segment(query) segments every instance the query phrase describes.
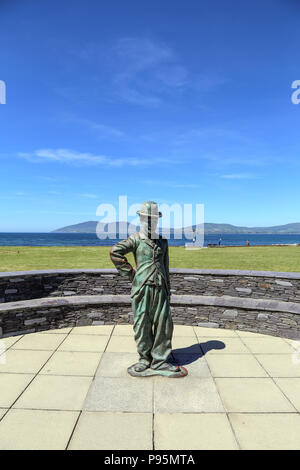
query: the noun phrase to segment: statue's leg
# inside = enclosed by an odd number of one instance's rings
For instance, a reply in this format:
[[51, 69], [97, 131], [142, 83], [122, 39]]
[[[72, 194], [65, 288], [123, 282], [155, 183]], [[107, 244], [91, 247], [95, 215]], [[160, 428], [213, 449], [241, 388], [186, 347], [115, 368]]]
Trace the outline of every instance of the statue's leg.
[[140, 293], [136, 296], [132, 298], [132, 307], [134, 315], [134, 326], [133, 326], [137, 348], [139, 355], [139, 362], [131, 366], [127, 371], [133, 375], [138, 374], [149, 368], [152, 360], [151, 353], [153, 343], [152, 322], [149, 313], [151, 301], [151, 291], [148, 286], [144, 285]]
[[172, 320], [169, 300], [166, 291], [163, 289], [156, 289], [154, 302], [153, 303], [153, 336], [154, 334], [153, 347], [151, 352], [152, 358], [151, 369], [160, 375], [164, 375], [170, 377], [182, 377], [188, 374], [185, 368], [177, 366], [169, 362], [168, 359], [171, 353], [172, 349], [173, 322]]
[[155, 296], [153, 308], [153, 336], [154, 334], [153, 347], [151, 352], [152, 360], [151, 368], [156, 369], [166, 363], [171, 353], [172, 349], [173, 322], [171, 317], [169, 301], [165, 290], [161, 288], [155, 288]]

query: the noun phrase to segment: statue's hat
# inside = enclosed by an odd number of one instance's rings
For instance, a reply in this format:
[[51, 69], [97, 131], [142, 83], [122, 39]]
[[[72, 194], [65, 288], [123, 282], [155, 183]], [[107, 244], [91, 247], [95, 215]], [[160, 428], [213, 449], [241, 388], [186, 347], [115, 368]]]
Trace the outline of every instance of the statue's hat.
[[141, 216], [153, 217], [153, 218], [157, 217], [162, 217], [162, 213], [158, 211], [158, 204], [153, 201], [147, 201], [142, 204], [140, 210], [137, 211], [137, 214]]

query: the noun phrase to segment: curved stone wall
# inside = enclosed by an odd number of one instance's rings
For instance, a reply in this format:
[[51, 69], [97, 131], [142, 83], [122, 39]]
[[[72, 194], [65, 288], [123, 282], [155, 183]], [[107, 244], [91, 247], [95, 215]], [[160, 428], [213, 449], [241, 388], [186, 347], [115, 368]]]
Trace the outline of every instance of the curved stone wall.
[[[244, 330], [296, 339], [300, 339], [300, 273], [257, 272], [253, 271], [171, 269], [171, 286], [172, 290], [171, 305], [174, 323], [180, 324]], [[133, 319], [129, 295], [131, 285], [126, 278], [120, 277], [114, 269], [104, 270], [67, 270], [0, 273], [0, 335], [7, 336], [69, 326], [120, 323], [132, 323]]]
[[[241, 298], [272, 299], [290, 302], [300, 302], [300, 273], [267, 272], [253, 271], [220, 270], [182, 269], [171, 269], [170, 274], [172, 294], [181, 295], [204, 295], [219, 296], [228, 295]], [[127, 279], [118, 275], [115, 269], [101, 269], [97, 270], [59, 270], [0, 273], [0, 303], [47, 297], [82, 295], [119, 295], [130, 294], [131, 285]]]
[[[295, 339], [300, 339], [300, 303], [282, 302], [271, 300], [243, 299], [227, 296], [218, 297], [214, 296], [199, 296], [173, 295], [171, 302], [172, 315], [174, 323], [179, 324], [218, 328], [236, 329], [250, 331]], [[75, 326], [132, 323], [133, 319], [131, 308], [130, 295], [94, 295], [92, 296], [74, 296], [66, 298], [59, 297], [50, 299], [36, 299], [25, 301], [13, 302], [0, 305], [0, 327], [4, 336]]]

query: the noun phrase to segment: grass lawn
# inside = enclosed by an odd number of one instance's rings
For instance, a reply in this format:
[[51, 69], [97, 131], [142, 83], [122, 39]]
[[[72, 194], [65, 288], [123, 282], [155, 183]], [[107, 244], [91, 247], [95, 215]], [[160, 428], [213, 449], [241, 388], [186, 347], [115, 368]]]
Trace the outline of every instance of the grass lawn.
[[[213, 248], [194, 250], [187, 250], [183, 247], [170, 247], [170, 268], [232, 269], [300, 272], [300, 247], [254, 247]], [[13, 247], [0, 246], [0, 271], [12, 271], [75, 268], [113, 268], [109, 256], [110, 247]], [[133, 258], [130, 253], [127, 258], [133, 263]]]

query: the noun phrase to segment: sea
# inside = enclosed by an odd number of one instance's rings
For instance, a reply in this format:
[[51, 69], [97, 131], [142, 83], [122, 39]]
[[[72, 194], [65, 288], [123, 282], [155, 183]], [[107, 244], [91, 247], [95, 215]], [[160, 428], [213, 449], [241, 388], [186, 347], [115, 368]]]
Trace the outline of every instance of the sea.
[[[34, 246], [38, 247], [65, 246], [110, 246], [118, 242], [121, 239], [110, 239], [100, 240], [95, 233], [0, 233], [0, 246]], [[280, 244], [287, 245], [293, 245], [300, 244], [300, 234], [223, 234], [205, 234], [204, 239], [204, 246], [211, 244], [218, 244], [221, 238], [221, 246], [245, 246], [248, 239], [251, 246], [260, 245], [276, 245]], [[172, 237], [168, 240], [170, 246], [182, 246], [192, 241], [189, 239], [175, 239]]]

